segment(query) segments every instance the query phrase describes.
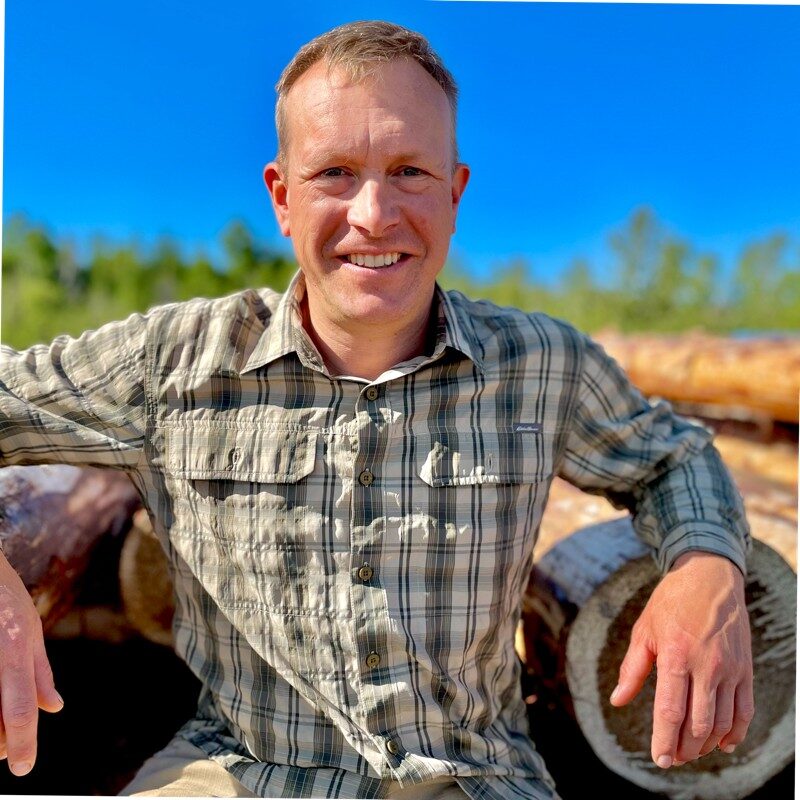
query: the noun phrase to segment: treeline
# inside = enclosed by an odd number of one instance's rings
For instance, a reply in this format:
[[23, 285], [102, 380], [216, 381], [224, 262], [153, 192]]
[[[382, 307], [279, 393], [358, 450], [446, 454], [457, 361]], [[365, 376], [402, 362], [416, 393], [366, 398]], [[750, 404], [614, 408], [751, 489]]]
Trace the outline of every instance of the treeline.
[[[780, 232], [744, 247], [733, 269], [725, 273], [717, 256], [697, 252], [690, 244], [666, 230], [649, 209], [639, 209], [609, 239], [610, 264], [597, 266], [577, 259], [554, 281], [541, 282], [525, 260], [505, 264], [486, 280], [477, 280], [464, 268], [450, 262], [442, 275], [442, 285], [505, 305], [541, 310], [568, 320], [587, 331], [613, 326], [625, 331], [678, 331], [697, 327], [717, 334], [738, 331], [800, 331], [800, 245]], [[76, 333], [163, 303], [200, 296], [220, 296], [248, 286], [269, 286], [282, 291], [296, 270], [295, 262], [262, 246], [241, 222], [232, 223], [222, 236], [223, 264], [214, 264], [206, 257], [185, 258], [177, 244], [167, 239], [147, 250], [135, 245], [94, 244], [89, 255], [80, 261], [72, 244], [56, 240], [42, 227], [15, 216], [4, 228], [3, 250], [2, 341], [17, 347], [48, 340], [61, 333]]]

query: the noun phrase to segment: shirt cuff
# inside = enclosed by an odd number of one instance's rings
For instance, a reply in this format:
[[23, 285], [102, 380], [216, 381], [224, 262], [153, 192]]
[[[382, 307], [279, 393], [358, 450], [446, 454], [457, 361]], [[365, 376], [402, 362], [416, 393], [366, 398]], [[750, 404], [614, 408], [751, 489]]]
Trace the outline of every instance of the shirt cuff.
[[701, 551], [716, 554], [727, 558], [736, 565], [745, 577], [747, 576], [746, 558], [751, 548], [749, 536], [743, 536], [725, 527], [707, 522], [683, 523], [669, 533], [664, 539], [655, 558], [663, 575], [670, 569], [679, 556], [686, 552]]

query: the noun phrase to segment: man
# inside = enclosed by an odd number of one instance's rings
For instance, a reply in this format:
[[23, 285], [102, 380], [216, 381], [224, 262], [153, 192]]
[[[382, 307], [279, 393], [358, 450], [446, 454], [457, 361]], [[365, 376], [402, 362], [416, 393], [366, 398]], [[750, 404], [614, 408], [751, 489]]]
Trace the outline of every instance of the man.
[[[455, 125], [456, 87], [423, 37], [388, 23], [356, 23], [333, 30], [302, 48], [278, 84], [279, 154], [263, 173], [282, 233], [292, 238], [301, 272], [284, 297], [266, 290], [166, 307], [22, 354], [4, 352], [1, 443], [4, 463], [60, 461], [125, 469], [137, 483], [171, 563], [176, 589], [175, 648], [204, 683], [197, 714], [127, 788], [131, 794], [423, 798], [554, 798], [557, 794], [528, 734], [512, 637], [549, 483], [556, 473], [633, 508], [638, 532], [653, 545], [665, 574], [637, 624], [612, 702], [622, 706], [637, 693], [655, 661], [659, 670], [651, 756], [663, 768], [742, 741], [753, 713], [752, 676], [742, 573], [748, 537], [740, 502], [704, 432], [644, 401], [597, 346], [564, 323], [443, 292], [436, 286], [470, 170], [457, 160]], [[13, 571], [2, 562], [2, 710], [11, 770], [22, 775], [34, 761], [36, 708], [60, 708], [32, 607]]]

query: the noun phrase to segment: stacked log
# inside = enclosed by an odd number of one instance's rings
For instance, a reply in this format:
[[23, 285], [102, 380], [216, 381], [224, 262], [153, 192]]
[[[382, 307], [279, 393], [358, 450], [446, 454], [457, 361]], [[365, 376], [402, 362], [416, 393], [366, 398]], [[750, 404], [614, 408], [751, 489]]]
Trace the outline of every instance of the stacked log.
[[10, 467], [0, 470], [0, 544], [6, 557], [19, 574], [31, 595], [47, 632], [73, 603], [92, 552], [101, 537], [109, 533], [119, 533], [129, 525], [131, 514], [140, 501], [134, 487], [125, 475], [107, 470], [85, 469], [61, 465], [33, 467]]
[[797, 424], [799, 418], [798, 395], [800, 388], [800, 339], [785, 337], [735, 340], [698, 333], [670, 336], [645, 335], [627, 336], [606, 330], [595, 337], [620, 364], [632, 380], [645, 394], [724, 409], [723, 416], [760, 415], [765, 419]]
[[125, 541], [121, 555], [119, 569], [120, 589], [125, 616], [128, 624], [141, 635], [152, 642], [168, 646], [172, 646], [171, 624], [174, 613], [173, 589], [167, 566], [167, 561], [160, 543], [156, 537], [146, 511], [141, 508], [134, 516], [131, 530]]

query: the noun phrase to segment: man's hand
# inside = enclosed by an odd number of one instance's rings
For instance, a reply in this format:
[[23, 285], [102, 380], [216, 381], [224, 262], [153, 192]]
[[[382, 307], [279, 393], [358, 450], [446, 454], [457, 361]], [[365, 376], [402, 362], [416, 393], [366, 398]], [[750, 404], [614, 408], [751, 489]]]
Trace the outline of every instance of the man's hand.
[[58, 712], [63, 706], [63, 700], [55, 689], [52, 672], [45, 651], [41, 622], [31, 599], [20, 578], [4, 557], [0, 555], [0, 757], [8, 759], [11, 772], [19, 776], [27, 774], [35, 763], [38, 708], [51, 712]]
[[749, 621], [744, 598], [744, 578], [736, 566], [726, 558], [712, 554], [696, 551], [681, 555], [656, 588], [632, 631], [630, 645], [620, 668], [619, 682], [611, 697], [613, 706], [625, 705], [639, 693], [655, 661], [657, 673], [651, 753], [655, 763], [664, 768], [696, 759], [717, 747], [729, 753], [743, 740], [754, 713], [753, 679]]

